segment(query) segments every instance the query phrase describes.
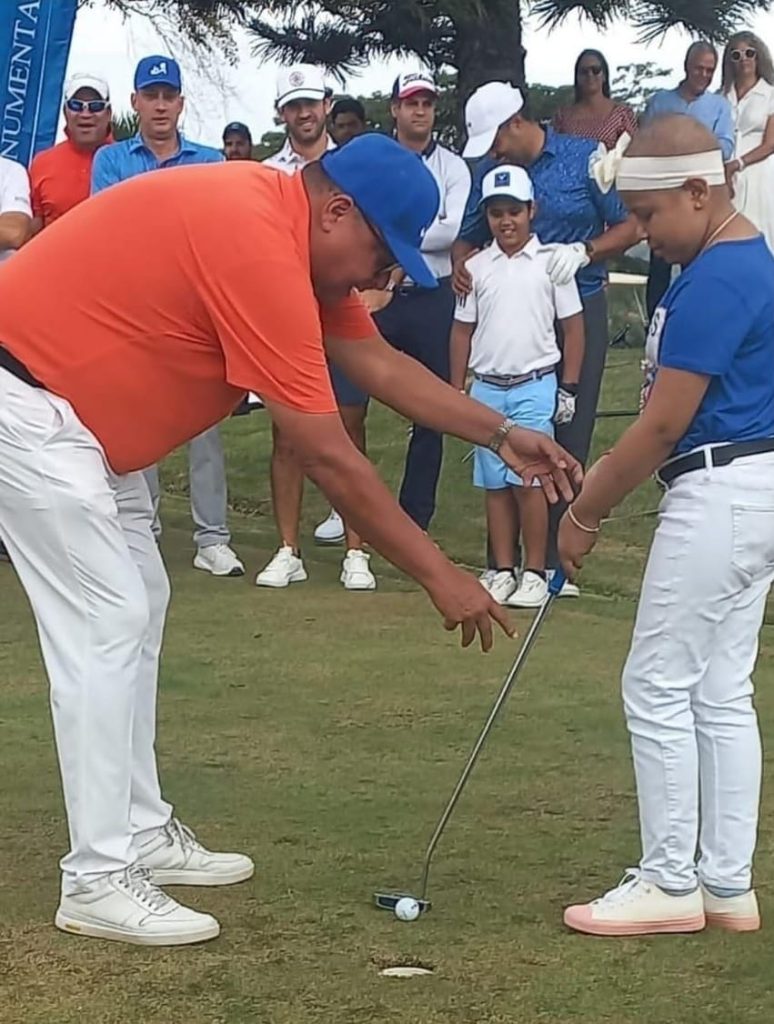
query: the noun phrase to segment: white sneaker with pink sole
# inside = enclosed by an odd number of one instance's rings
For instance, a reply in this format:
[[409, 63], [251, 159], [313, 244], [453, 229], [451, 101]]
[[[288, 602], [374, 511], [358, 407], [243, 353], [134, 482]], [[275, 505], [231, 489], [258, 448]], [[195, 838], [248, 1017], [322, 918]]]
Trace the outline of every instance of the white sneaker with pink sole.
[[571, 929], [586, 934], [611, 937], [703, 931], [706, 923], [703, 897], [699, 888], [687, 895], [670, 895], [654, 884], [642, 879], [639, 869], [627, 869], [621, 883], [601, 897], [586, 904], [570, 906], [565, 910], [564, 923]]

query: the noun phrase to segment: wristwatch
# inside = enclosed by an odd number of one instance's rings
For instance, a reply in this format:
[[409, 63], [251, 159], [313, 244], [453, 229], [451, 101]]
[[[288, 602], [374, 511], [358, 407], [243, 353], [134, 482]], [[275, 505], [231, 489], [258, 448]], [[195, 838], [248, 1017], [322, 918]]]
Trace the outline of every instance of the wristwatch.
[[487, 447], [494, 452], [498, 454], [508, 434], [517, 424], [509, 418], [505, 418], [487, 443]]

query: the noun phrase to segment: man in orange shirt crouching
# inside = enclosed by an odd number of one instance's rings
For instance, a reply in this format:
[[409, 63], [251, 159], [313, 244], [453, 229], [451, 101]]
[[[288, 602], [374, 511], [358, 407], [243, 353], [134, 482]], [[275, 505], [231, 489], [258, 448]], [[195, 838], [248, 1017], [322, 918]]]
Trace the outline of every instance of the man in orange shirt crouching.
[[[490, 447], [526, 480], [539, 476], [550, 495], [558, 486], [569, 499], [577, 466], [548, 436], [523, 430], [457, 392], [382, 341], [354, 290], [381, 288], [398, 263], [418, 283], [436, 284], [420, 253], [421, 239], [439, 209], [438, 187], [418, 156], [381, 134], [358, 138], [291, 177], [249, 161], [184, 167], [138, 176], [83, 203], [18, 254], [0, 273], [0, 526], [33, 609], [51, 689], [53, 717], [70, 832], [70, 851], [62, 861], [62, 892], [55, 924], [65, 932], [148, 945], [180, 945], [216, 937], [220, 924], [211, 916], [184, 907], [159, 887], [169, 884], [218, 885], [243, 881], [254, 873], [249, 856], [206, 851], [161, 796], [154, 749], [158, 663], [169, 591], [166, 571], [152, 533], [153, 508], [142, 470], [229, 415], [248, 390], [261, 395], [274, 422], [289, 438], [306, 472], [373, 546], [423, 586], [449, 630], [460, 626], [466, 646], [479, 634], [485, 650], [492, 642], [492, 620], [509, 632], [505, 614], [475, 578], [459, 571], [405, 514], [344, 429], [332, 391], [325, 351], [356, 384], [411, 419]], [[94, 275], [84, 290], [84, 267], [108, 270]], [[242, 226], [236, 235], [221, 229], [235, 222]]]

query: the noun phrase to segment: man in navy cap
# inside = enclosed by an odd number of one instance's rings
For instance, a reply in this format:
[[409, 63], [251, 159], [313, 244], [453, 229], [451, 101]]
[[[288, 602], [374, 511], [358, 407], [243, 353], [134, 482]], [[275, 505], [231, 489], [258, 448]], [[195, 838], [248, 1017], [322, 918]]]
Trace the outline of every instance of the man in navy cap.
[[247, 125], [241, 122], [234, 121], [229, 123], [223, 131], [223, 153], [227, 161], [236, 160], [252, 160], [252, 138], [250, 130]]
[[[104, 148], [97, 153], [92, 168], [92, 194], [146, 171], [178, 167], [184, 165], [222, 162], [224, 156], [215, 148], [192, 142], [177, 129], [184, 107], [180, 66], [173, 58], [155, 54], [140, 60], [136, 68], [131, 102], [139, 123], [138, 133], [132, 138]], [[217, 576], [231, 577], [244, 575], [244, 566], [230, 546], [230, 534], [227, 524], [227, 487], [224, 452], [218, 428], [214, 427], [192, 440], [189, 449], [189, 472], [192, 516], [195, 524], [194, 539], [197, 550], [193, 566]], [[157, 511], [159, 505], [160, 491], [157, 467], [147, 469], [146, 477]], [[160, 536], [160, 526], [157, 514], [155, 526], [156, 535]]]

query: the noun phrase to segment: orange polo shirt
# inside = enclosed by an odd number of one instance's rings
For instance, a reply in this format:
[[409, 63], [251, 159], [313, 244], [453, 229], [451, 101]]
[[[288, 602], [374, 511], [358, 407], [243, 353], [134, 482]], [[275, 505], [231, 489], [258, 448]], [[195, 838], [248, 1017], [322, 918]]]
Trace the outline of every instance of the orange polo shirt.
[[355, 341], [378, 333], [362, 303], [355, 295], [328, 309], [317, 304], [310, 277], [309, 203], [301, 175], [290, 177], [252, 162], [236, 162], [183, 167], [138, 176], [90, 198], [21, 249], [0, 275], [0, 340], [50, 391], [67, 399], [104, 448], [110, 466], [119, 474], [146, 467], [230, 414], [247, 390], [306, 413], [336, 413], [322, 342], [323, 331]]
[[[37, 154], [30, 165], [30, 179], [33, 216], [41, 218], [45, 227], [90, 196], [91, 172], [95, 151], [85, 151], [75, 146], [69, 138], [61, 143]], [[103, 144], [112, 144], [112, 137], [108, 137]]]

